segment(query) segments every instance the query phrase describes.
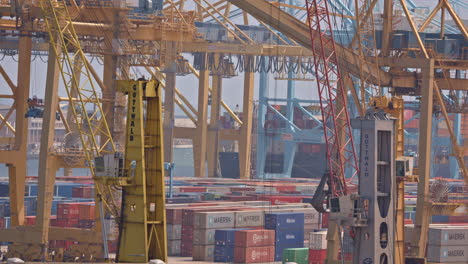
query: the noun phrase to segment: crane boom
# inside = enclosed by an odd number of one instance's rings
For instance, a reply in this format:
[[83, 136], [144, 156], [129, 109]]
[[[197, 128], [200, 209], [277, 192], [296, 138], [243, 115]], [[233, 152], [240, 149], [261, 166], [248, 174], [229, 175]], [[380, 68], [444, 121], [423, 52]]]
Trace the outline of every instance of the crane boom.
[[[329, 177], [329, 184], [332, 197], [337, 197], [348, 194], [345, 178], [345, 169], [348, 167], [354, 169], [353, 174], [357, 174], [358, 170], [357, 156], [355, 151], [346, 100], [346, 94], [338, 65], [335, 63], [338, 61], [335, 49], [335, 44], [333, 36], [327, 1], [306, 0], [306, 5], [308, 16], [308, 24], [310, 31], [310, 39], [312, 47], [321, 47], [311, 49], [313, 53], [315, 71], [322, 115], [325, 140], [327, 148], [327, 152], [328, 172], [325, 177]], [[324, 52], [326, 48], [329, 52]]]

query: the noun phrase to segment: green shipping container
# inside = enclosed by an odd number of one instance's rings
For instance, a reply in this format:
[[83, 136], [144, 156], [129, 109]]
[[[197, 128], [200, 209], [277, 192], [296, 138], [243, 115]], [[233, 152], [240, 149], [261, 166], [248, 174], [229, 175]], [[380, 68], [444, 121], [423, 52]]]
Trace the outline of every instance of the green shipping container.
[[283, 252], [283, 264], [287, 262], [294, 262], [298, 264], [308, 264], [309, 254], [309, 249], [307, 248], [285, 248]]

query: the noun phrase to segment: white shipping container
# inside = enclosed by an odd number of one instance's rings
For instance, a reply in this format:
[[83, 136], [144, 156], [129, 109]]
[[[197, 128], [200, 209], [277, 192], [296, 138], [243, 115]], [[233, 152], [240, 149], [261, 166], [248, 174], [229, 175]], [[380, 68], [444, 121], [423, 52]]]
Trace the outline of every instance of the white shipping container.
[[193, 234], [193, 244], [196, 245], [214, 245], [215, 243], [215, 233], [216, 229], [194, 229]]
[[171, 256], [179, 256], [181, 252], [181, 240], [169, 240], [168, 243], [168, 255]]
[[236, 228], [245, 227], [256, 227], [256, 226], [260, 227], [264, 225], [264, 211], [238, 211], [240, 212], [235, 212], [235, 226]]
[[235, 221], [235, 216], [234, 212], [202, 212], [198, 213], [195, 213], [194, 222], [194, 228], [202, 228], [206, 229], [213, 228], [230, 228], [234, 227]]
[[167, 239], [170, 240], [180, 240], [182, 236], [181, 235], [182, 225], [175, 225], [167, 224]]
[[432, 227], [429, 229], [428, 240], [429, 245], [467, 245], [468, 248], [468, 226], [464, 227], [452, 226], [448, 226], [446, 227]]
[[193, 260], [196, 261], [208, 261], [213, 262], [214, 260], [214, 250], [215, 246], [213, 245], [194, 245], [193, 248]]
[[321, 231], [317, 232], [310, 232], [309, 235], [309, 247], [310, 249], [319, 250], [326, 249], [327, 247], [327, 238], [326, 240], [327, 235], [327, 231]]
[[438, 263], [442, 262], [447, 263], [451, 262], [468, 263], [468, 245], [458, 246], [439, 246], [429, 245], [427, 252], [427, 258], [428, 262], [438, 262]]

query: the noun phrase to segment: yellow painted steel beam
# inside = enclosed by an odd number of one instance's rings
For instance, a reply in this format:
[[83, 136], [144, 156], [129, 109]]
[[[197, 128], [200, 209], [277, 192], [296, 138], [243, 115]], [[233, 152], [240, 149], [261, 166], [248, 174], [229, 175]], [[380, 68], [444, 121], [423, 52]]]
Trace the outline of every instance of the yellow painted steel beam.
[[11, 124], [8, 120], [9, 120], [13, 112], [16, 108], [16, 102], [15, 102], [8, 111], [6, 115], [4, 116], [0, 114], [0, 118], [2, 122], [1, 124], [0, 122], [0, 130], [3, 129], [4, 126], [6, 126], [14, 133], [16, 133], [16, 129]]
[[[230, 107], [223, 101], [225, 100], [221, 100], [221, 105], [230, 115], [235, 121], [241, 125], [243, 124], [243, 123]], [[189, 64], [189, 67], [193, 74], [198, 78], [200, 78], [200, 74], [193, 66]], [[208, 87], [208, 91], [211, 92], [212, 92], [212, 88], [210, 87]]]
[[423, 23], [420, 27], [418, 31], [419, 32], [423, 32], [433, 19], [437, 13], [442, 7], [444, 5], [444, 1], [439, 1], [439, 2], [435, 8], [434, 6], [434, 8]]
[[[208, 106], [209, 84], [209, 73], [206, 69], [202, 69], [199, 74], [198, 77], [199, 82], [198, 87], [198, 117], [196, 127], [196, 132], [194, 138], [193, 144], [194, 160], [194, 173], [195, 177], [205, 177], [206, 160], [207, 152], [207, 136], [208, 132], [207, 128], [208, 120]], [[206, 54], [203, 54], [202, 59], [202, 65], [205, 65], [207, 58]]]
[[17, 88], [9, 77], [7, 73], [6, 73], [4, 69], [0, 64], [0, 74], [4, 79], [10, 88], [13, 94], [13, 96]]
[[[124, 170], [124, 175], [130, 179], [130, 184], [123, 186], [122, 205], [122, 222], [120, 230], [119, 247], [117, 258], [117, 262], [147, 263], [150, 259], [159, 259], [167, 263], [167, 236], [166, 232], [164, 165], [162, 110], [161, 90], [157, 81], [118, 81], [118, 90], [128, 92], [127, 130], [126, 135]], [[146, 120], [144, 116], [146, 112]]]
[[449, 1], [445, 0], [443, 0], [444, 4], [444, 8], [447, 9], [447, 10], [452, 17], [455, 23], [460, 30], [466, 41], [467, 39], [468, 41], [468, 28], [464, 23], [457, 13], [455, 11]]

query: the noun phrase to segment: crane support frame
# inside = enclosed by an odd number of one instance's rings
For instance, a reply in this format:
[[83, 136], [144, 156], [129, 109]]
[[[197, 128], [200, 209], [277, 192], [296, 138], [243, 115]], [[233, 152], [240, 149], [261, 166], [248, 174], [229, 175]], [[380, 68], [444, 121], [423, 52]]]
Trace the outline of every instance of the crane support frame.
[[118, 250], [117, 255], [117, 262], [147, 263], [152, 259], [159, 259], [167, 263], [167, 243], [165, 206], [163, 136], [161, 88], [158, 81], [117, 81], [117, 89], [128, 94], [127, 127], [123, 175], [129, 183], [122, 186], [122, 200], [121, 219]]

